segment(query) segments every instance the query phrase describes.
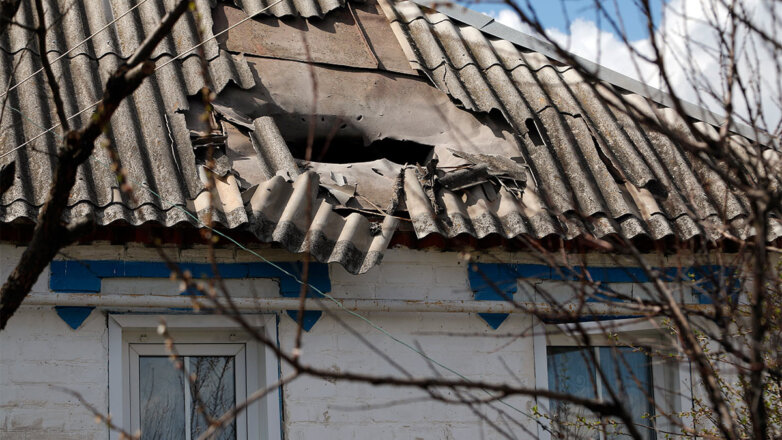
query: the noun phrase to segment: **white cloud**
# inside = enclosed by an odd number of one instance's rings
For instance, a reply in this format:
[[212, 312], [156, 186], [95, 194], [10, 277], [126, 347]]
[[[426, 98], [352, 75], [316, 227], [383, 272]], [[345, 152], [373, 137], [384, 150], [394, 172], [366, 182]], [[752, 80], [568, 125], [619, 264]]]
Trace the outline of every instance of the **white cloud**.
[[507, 26], [521, 31], [527, 34], [534, 35], [538, 34], [527, 24], [523, 22], [517, 14], [512, 9], [503, 9], [497, 12], [493, 11], [490, 14], [496, 21]]
[[635, 79], [654, 85], [657, 75], [657, 70], [654, 65], [649, 64], [636, 54], [637, 53], [647, 56], [651, 54], [651, 46], [649, 40], [645, 39], [630, 42], [627, 44], [611, 32], [601, 31], [593, 21], [577, 18], [571, 22], [569, 33], [566, 34], [557, 29], [548, 29], [547, 34], [552, 40], [571, 52], [605, 67], [622, 73]]
[[[655, 32], [655, 39], [662, 48], [666, 69], [676, 93], [685, 99], [719, 112], [720, 102], [703, 91], [708, 90], [716, 91], [718, 96], [723, 96], [724, 80], [726, 69], [719, 55], [720, 40], [725, 34], [716, 30], [715, 25], [725, 26], [729, 15], [720, 0], [672, 0], [665, 5], [662, 22]], [[663, 89], [657, 67], [642, 60], [633, 51], [645, 55], [652, 55], [651, 38], [630, 41], [629, 46], [613, 33], [600, 30], [594, 21], [577, 18], [571, 22], [567, 33], [551, 28], [546, 31], [548, 37], [573, 53], [628, 76]], [[739, 33], [741, 56], [738, 66], [739, 73], [745, 82], [760, 87], [750, 97], [750, 102], [761, 102], [751, 106], [756, 109], [761, 107], [766, 113], [766, 126], [773, 130], [782, 117], [780, 105], [782, 75], [777, 67], [782, 65], [782, 51], [774, 51], [768, 43], [764, 44], [756, 38], [747, 38], [747, 32]], [[744, 0], [739, 3], [757, 26], [774, 35], [774, 14], [782, 22], [782, 8], [761, 0]], [[505, 9], [493, 14], [497, 21], [530, 34], [530, 27], [521, 21], [513, 11]], [[748, 114], [744, 99], [734, 90], [734, 105], [742, 116]]]

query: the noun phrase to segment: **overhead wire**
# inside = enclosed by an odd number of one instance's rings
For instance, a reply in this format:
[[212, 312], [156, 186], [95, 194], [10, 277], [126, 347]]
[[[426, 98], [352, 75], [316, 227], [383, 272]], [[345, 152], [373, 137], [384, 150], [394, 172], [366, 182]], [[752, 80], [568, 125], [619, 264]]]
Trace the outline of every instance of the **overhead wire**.
[[[339, 309], [360, 320], [397, 343], [419, 355], [428, 361], [463, 380], [468, 383], [474, 382], [463, 374], [431, 357], [411, 344], [399, 338], [368, 318], [354, 311], [348, 309], [336, 298], [313, 285], [305, 282], [295, 275], [281, 266], [269, 260], [257, 252], [245, 246], [233, 238], [205, 223], [194, 214], [179, 204], [170, 201], [157, 192], [144, 181], [139, 184], [144, 189], [162, 202], [165, 202], [194, 220], [198, 225], [227, 240], [239, 248], [278, 270], [299, 284], [308, 287], [321, 296], [335, 304]], [[284, 0], [278, 0], [273, 3], [230, 26], [195, 45], [155, 68], [155, 72], [205, 44], [282, 2]], [[57, 128], [60, 124], [58, 123], [9, 151], [0, 155], [1, 158], [19, 149], [23, 148], [42, 136]], [[496, 401], [539, 423], [537, 418], [502, 399]], [[68, 117], [69, 120], [80, 115], [99, 104], [101, 99]], [[142, 0], [141, 2], [112, 21], [109, 25], [117, 21], [148, 0]], [[93, 156], [92, 160], [110, 169], [112, 165]], [[103, 28], [78, 44], [74, 49], [105, 29], [108, 25]], [[20, 81], [14, 88], [39, 72], [39, 71]], [[128, 183], [139, 185], [127, 176]], [[25, 116], [19, 109], [9, 107], [13, 110]], [[484, 389], [489, 396], [494, 396], [489, 391]], [[63, 57], [59, 56], [55, 61]]]
[[[361, 314], [347, 308], [336, 298], [313, 285], [305, 282], [289, 271], [242, 244], [228, 235], [203, 222], [200, 218], [179, 204], [169, 201], [150, 187], [145, 181], [140, 185], [153, 196], [179, 210], [192, 219], [200, 226], [207, 229], [212, 233], [224, 238], [244, 251], [275, 268], [301, 285], [309, 288], [333, 303], [341, 310], [359, 319], [381, 333], [432, 363], [455, 375], [468, 383], [474, 382], [461, 373], [436, 360], [407, 342], [402, 340]], [[503, 404], [525, 416], [537, 420], [534, 416], [506, 402], [502, 398], [497, 401]], [[94, 159], [105, 166], [111, 166], [96, 158]], [[489, 395], [493, 396], [488, 390], [482, 390]]]
[[[264, 12], [270, 8], [282, 2], [284, 0], [278, 0], [273, 3], [250, 15], [199, 43], [184, 51], [162, 64], [156, 67], [153, 74], [162, 68], [190, 53], [196, 49], [202, 46], [211, 40], [216, 38], [238, 26]], [[49, 128], [10, 150], [0, 155], [0, 159], [24, 147], [57, 128], [62, 124], [57, 123]], [[98, 100], [81, 109], [72, 115], [67, 117], [68, 121], [88, 111], [98, 105], [102, 99]]]
[[[76, 49], [96, 36], [137, 8], [149, 0], [141, 0], [141, 1], [109, 22], [101, 28], [92, 34], [76, 44], [54, 59], [49, 62], [53, 65]], [[4, 92], [0, 94], [0, 98], [4, 97], [10, 92], [17, 88], [27, 81], [43, 71], [44, 69], [40, 68], [10, 87]], [[47, 54], [42, 54], [39, 56], [44, 56]]]

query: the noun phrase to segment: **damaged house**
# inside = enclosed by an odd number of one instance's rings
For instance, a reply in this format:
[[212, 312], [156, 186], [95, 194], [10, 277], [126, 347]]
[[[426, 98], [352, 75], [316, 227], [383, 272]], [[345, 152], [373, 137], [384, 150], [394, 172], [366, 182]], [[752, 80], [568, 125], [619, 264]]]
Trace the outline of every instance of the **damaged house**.
[[[547, 388], [573, 341], [543, 334], [557, 322], [544, 322], [502, 300], [539, 301], [532, 284], [554, 289], [563, 280], [534, 253], [531, 243], [565, 257], [572, 254], [592, 272], [592, 279], [630, 295], [640, 295], [643, 276], [632, 264], [601, 251], [600, 244], [614, 236], [633, 242], [661, 267], [675, 266], [669, 251], [675, 243], [720, 242], [725, 230], [738, 237], [749, 237], [746, 206], [713, 171], [688, 159], [688, 154], [663, 134], [649, 130], [597, 95], [601, 88], [616, 88], [629, 100], [657, 115], [665, 103], [640, 84], [604, 69], [596, 89], [541, 42], [464, 8], [443, 6], [432, 9], [407, 0], [198, 0], [199, 21], [187, 14], [152, 54], [157, 70], [119, 108], [100, 145], [80, 170], [68, 203], [66, 220], [90, 217], [97, 224], [93, 233], [57, 255], [0, 337], [0, 438], [121, 438], [81, 403], [82, 399], [117, 426], [147, 438], [196, 438], [208, 426], [156, 330], [163, 315], [187, 372], [200, 371], [209, 410], [218, 415], [290, 374], [290, 367], [233, 320], [192, 303], [201, 293], [170, 279], [172, 262], [206, 285], [218, 269], [237, 309], [251, 326], [289, 353], [294, 348], [299, 320], [303, 327], [301, 361], [329, 371], [459, 377]], [[503, 410], [479, 416], [469, 408], [431, 400], [420, 390], [302, 376], [254, 402], [218, 437], [231, 439], [494, 438]], [[62, 135], [29, 29], [13, 26], [0, 39], [0, 83], [9, 85], [1, 125], [0, 165], [15, 163], [14, 182], [0, 200], [0, 272], [5, 280], [25, 247], [52, 180], [53, 157]], [[51, 27], [47, 48], [72, 125], [84, 124], [111, 71], [129, 57], [174, 1], [80, 1], [48, 0]], [[652, 363], [636, 352], [635, 371], [655, 401], [641, 398], [633, 416], [643, 425], [655, 411], [683, 412], [692, 407], [690, 369], [680, 361]], [[550, 438], [549, 423], [534, 415], [544, 400], [514, 396], [501, 401], [516, 417], [520, 438]], [[23, 2], [17, 20], [34, 25], [34, 2]], [[662, 344], [673, 344], [664, 333], [638, 328], [631, 330]], [[305, 314], [297, 313], [303, 281], [310, 286]], [[704, 130], [714, 130], [707, 113], [690, 109]], [[199, 91], [205, 86], [214, 93], [208, 107]], [[200, 50], [207, 60], [208, 75], [201, 74]], [[778, 218], [769, 239], [782, 235]], [[126, 173], [119, 184], [112, 162]], [[536, 328], [528, 337], [506, 338]]]

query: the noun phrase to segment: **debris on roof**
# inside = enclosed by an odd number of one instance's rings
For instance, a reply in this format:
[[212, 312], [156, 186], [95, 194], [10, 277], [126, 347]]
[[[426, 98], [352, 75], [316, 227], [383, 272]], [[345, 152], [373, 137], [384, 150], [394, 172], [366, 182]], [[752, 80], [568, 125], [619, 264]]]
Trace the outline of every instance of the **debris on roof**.
[[[434, 233], [450, 239], [458, 235], [544, 238], [553, 235], [570, 240], [583, 235], [691, 239], [718, 239], [726, 230], [740, 237], [748, 237], [746, 201], [666, 137], [638, 123], [609, 103], [600, 91], [614, 86], [608, 83], [590, 86], [572, 69], [528, 48], [487, 33], [492, 21], [473, 22], [468, 13], [462, 22], [409, 1], [286, 0], [262, 12], [273, 0], [197, 0], [203, 21], [183, 20], [153, 55], [162, 68], [119, 108], [108, 135], [137, 191], [138, 203], [126, 200], [118, 188], [105, 151], [96, 150], [95, 159], [81, 168], [66, 217], [94, 216], [100, 225], [157, 223], [164, 226], [199, 225], [178, 207], [196, 212], [202, 218], [214, 199], [214, 219], [225, 228], [251, 232], [261, 241], [278, 243], [293, 252], [308, 252], [320, 261], [340, 263], [358, 274], [377, 264], [400, 223], [408, 220], [419, 239]], [[46, 197], [52, 166], [49, 154], [60, 143], [60, 129], [45, 130], [56, 122], [43, 75], [23, 80], [38, 68], [27, 30], [15, 26], [0, 40], [0, 82], [20, 85], [8, 92], [8, 107], [0, 123], [2, 141], [0, 166], [16, 163], [15, 182], [0, 199], [0, 222], [34, 221]], [[51, 52], [73, 51], [54, 65], [65, 84], [67, 112], [73, 115], [98, 99], [107, 72], [127, 58], [161, 14], [164, 1], [148, 1], [81, 46], [71, 47], [124, 12], [112, 1], [113, 16], [98, 2], [79, 2], [67, 9], [65, 0], [52, 2], [65, 14], [62, 25], [52, 28]], [[204, 44], [212, 84], [204, 84], [195, 50], [199, 24], [208, 38], [227, 29], [226, 33]], [[205, 168], [211, 154], [216, 181], [213, 198], [204, 190]], [[208, 85], [217, 96], [207, 113], [198, 90]], [[650, 109], [658, 104], [628, 91], [627, 98]], [[35, 25], [29, 1], [19, 17], [23, 24]], [[777, 218], [768, 239], [782, 237], [782, 225]], [[87, 111], [73, 122], [77, 127], [90, 115]], [[144, 191], [142, 183], [164, 197]], [[746, 140], [734, 135], [737, 148]]]
[[[418, 237], [437, 232], [450, 238], [463, 232], [479, 237], [499, 233], [509, 238], [523, 233], [539, 238], [554, 232], [569, 239], [584, 233], [602, 237], [616, 233], [628, 238], [645, 236], [655, 240], [670, 236], [685, 240], [699, 236], [708, 239], [720, 239], [724, 230], [743, 223], [748, 212], [745, 202], [736, 197], [711, 170], [699, 165], [665, 136], [637, 123], [598, 94], [601, 88], [613, 87], [609, 82], [594, 87], [583, 80], [576, 71], [539, 53], [485, 33], [481, 29], [489, 25], [491, 19], [473, 23], [460, 22], [410, 1], [379, 0], [412, 64], [458, 105], [488, 114], [499, 112], [522, 140], [519, 154], [536, 182], [534, 190], [525, 190], [521, 201], [533, 196], [550, 216], [536, 214], [536, 219], [525, 218], [525, 207], [506, 203], [501, 206], [476, 194], [472, 202], [442, 194], [445, 208], [437, 221], [411, 213]], [[649, 108], [659, 105], [642, 96], [629, 93], [628, 97]], [[782, 224], [778, 220], [770, 239], [782, 235]], [[752, 230], [742, 227], [734, 234], [743, 237], [752, 235]], [[736, 143], [744, 139], [734, 134]], [[419, 224], [414, 218], [427, 218]], [[480, 14], [465, 14], [466, 19]]]
[[[517, 157], [509, 158], [504, 156], [493, 154], [483, 154], [479, 153], [473, 154], [449, 149], [455, 156], [467, 160], [472, 166], [469, 168], [456, 171], [450, 174], [460, 172], [474, 170], [481, 170], [468, 175], [473, 176], [485, 174], [487, 182], [491, 178], [499, 185], [513, 194], [520, 199], [526, 183], [527, 176], [526, 165], [521, 157]], [[451, 178], [447, 179], [449, 175], [447, 174], [439, 180], [447, 189], [454, 190], [467, 188], [474, 185], [469, 184], [470, 177], [462, 173], [458, 179]], [[447, 182], [454, 182], [462, 181], [461, 185], [457, 183], [457, 187], [451, 187]]]
[[439, 183], [445, 188], [453, 191], [460, 190], [488, 182], [489, 176], [488, 165], [484, 163], [473, 163], [469, 166], [465, 166], [449, 172], [445, 173], [442, 177], [438, 179]]

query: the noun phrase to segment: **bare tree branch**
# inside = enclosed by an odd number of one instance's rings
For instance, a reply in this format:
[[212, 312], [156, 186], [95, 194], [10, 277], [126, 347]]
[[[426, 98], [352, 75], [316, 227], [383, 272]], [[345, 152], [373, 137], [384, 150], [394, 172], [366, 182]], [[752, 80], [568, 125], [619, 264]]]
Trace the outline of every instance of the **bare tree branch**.
[[[187, 11], [190, 0], [180, 0], [176, 7], [164, 17], [154, 33], [147, 37], [127, 63], [120, 66], [109, 78], [102, 97], [87, 126], [77, 131], [71, 131], [67, 133], [64, 145], [59, 149], [52, 183], [47, 200], [41, 210], [29, 245], [22, 255], [18, 264], [0, 290], [0, 330], [4, 329], [8, 321], [21, 304], [39, 275], [61, 248], [71, 243], [77, 238], [74, 233], [66, 233], [68, 226], [62, 224], [62, 216], [68, 202], [70, 192], [75, 182], [79, 165], [88, 159], [92, 153], [96, 141], [109, 123], [112, 116], [122, 101], [139, 87], [145, 78], [154, 72], [155, 64], [147, 59], [161, 41], [171, 30], [178, 19]], [[85, 226], [71, 228], [71, 232], [84, 232]]]
[[4, 35], [8, 28], [13, 22], [13, 18], [18, 10], [18, 9], [21, 4], [21, 0], [0, 0], [0, 35]]

